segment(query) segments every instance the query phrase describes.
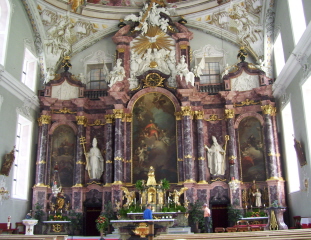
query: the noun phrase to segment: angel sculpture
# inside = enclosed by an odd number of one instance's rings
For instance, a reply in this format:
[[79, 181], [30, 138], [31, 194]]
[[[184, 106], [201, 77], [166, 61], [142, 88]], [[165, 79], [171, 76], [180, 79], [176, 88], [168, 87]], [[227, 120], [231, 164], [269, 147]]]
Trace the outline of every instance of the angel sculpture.
[[129, 207], [133, 202], [135, 198], [135, 191], [130, 191], [125, 187], [121, 187], [121, 191], [122, 189], [124, 193], [125, 194], [122, 199], [124, 200], [124, 196], [125, 197], [127, 201], [123, 206], [125, 207]]
[[175, 189], [174, 189], [173, 193], [169, 193], [169, 196], [173, 196], [173, 201], [176, 205], [180, 206], [178, 205], [181, 205], [179, 201], [180, 196], [189, 188], [186, 187], [184, 187], [179, 190], [181, 191], [179, 191]]

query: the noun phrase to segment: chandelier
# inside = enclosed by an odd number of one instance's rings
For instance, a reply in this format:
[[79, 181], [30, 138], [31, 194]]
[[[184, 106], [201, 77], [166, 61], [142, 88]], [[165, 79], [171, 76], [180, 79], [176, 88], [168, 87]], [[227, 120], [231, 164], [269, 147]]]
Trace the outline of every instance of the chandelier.
[[9, 192], [6, 186], [4, 177], [2, 177], [2, 179], [0, 181], [0, 201], [1, 205], [3, 200], [8, 200], [10, 197]]
[[62, 191], [62, 187], [60, 181], [60, 179], [58, 171], [58, 167], [57, 162], [54, 167], [54, 174], [52, 187], [51, 190], [52, 188], [52, 193], [54, 196], [55, 197]]

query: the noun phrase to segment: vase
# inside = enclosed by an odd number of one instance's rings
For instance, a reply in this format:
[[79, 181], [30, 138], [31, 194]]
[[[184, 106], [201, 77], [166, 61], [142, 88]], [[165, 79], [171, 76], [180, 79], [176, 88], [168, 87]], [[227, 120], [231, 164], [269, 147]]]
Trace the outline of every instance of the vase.
[[100, 240], [104, 240], [105, 233], [104, 229], [103, 229], [99, 231], [100, 233]]

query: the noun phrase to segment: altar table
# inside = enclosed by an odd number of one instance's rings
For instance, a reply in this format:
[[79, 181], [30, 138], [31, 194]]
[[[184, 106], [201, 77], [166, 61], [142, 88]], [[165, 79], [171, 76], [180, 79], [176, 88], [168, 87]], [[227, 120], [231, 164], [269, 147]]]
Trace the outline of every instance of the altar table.
[[44, 225], [43, 234], [53, 235], [55, 234], [59, 235], [61, 234], [68, 235], [72, 232], [71, 231], [70, 225], [71, 221], [43, 221]]

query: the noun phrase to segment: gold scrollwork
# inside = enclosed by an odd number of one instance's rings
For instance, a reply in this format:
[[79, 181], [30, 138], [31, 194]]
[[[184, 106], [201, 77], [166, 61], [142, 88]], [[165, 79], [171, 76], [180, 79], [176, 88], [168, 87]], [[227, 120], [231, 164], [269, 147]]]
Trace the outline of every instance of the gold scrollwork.
[[218, 178], [211, 180], [212, 182], [219, 181], [223, 181], [223, 182], [227, 180], [225, 179]]
[[114, 163], [110, 160], [107, 160], [106, 163], [111, 163], [109, 164]]
[[114, 160], [118, 160], [122, 161], [124, 159], [121, 157], [115, 157]]
[[36, 163], [38, 164], [36, 165], [41, 164], [46, 164], [46, 161], [42, 160]]
[[136, 229], [132, 231], [136, 234], [134, 235], [139, 235], [141, 238], [145, 238], [149, 233], [149, 227], [147, 223], [139, 223], [139, 226], [135, 228]]
[[234, 160], [238, 158], [236, 156], [232, 155], [233, 156], [229, 156], [228, 159], [229, 160]]
[[174, 114], [177, 121], [180, 120], [181, 120], [182, 114], [182, 112], [175, 112]]
[[196, 120], [197, 119], [198, 120], [202, 120], [204, 116], [204, 113], [201, 109], [200, 111], [196, 111], [194, 112]]
[[131, 158], [130, 160], [124, 160], [125, 163], [131, 163], [132, 162]]
[[272, 153], [270, 152], [266, 155], [271, 156], [280, 157], [280, 154], [278, 153]]
[[57, 232], [57, 233], [61, 232], [62, 226], [59, 224], [52, 224], [52, 230], [53, 232]]
[[263, 112], [263, 114], [268, 115], [272, 115], [273, 117], [276, 113], [276, 107], [273, 106], [268, 104], [268, 105], [261, 106], [261, 108]]
[[73, 187], [83, 187], [83, 184], [74, 184], [76, 185], [72, 186]]
[[271, 210], [270, 223], [269, 229], [272, 230], [278, 230], [278, 224], [275, 214], [274, 210]]
[[126, 121], [127, 122], [132, 122], [132, 114], [130, 113], [125, 113]]
[[184, 158], [192, 158], [192, 155], [188, 154], [189, 155], [185, 155]]
[[257, 101], [246, 99], [246, 100], [241, 102], [240, 104], [236, 103], [234, 103], [234, 107], [248, 106], [251, 105], [257, 105], [261, 103], [261, 101]]
[[232, 109], [225, 109], [225, 119], [234, 118], [235, 114], [234, 110]]
[[158, 73], [149, 73], [146, 77], [146, 78], [142, 80], [144, 83], [144, 84], [143, 88], [150, 87], [164, 87], [163, 83], [165, 79], [166, 78], [162, 78]]
[[107, 114], [106, 116], [105, 114], [106, 123], [111, 124], [113, 122], [114, 116], [113, 114]]
[[87, 164], [83, 161], [80, 160], [75, 163], [78, 164], [84, 165]]
[[219, 121], [224, 119], [218, 118], [218, 115], [213, 114], [209, 116], [209, 119], [203, 119], [206, 121]]
[[76, 120], [78, 125], [81, 125], [86, 126], [87, 124], [87, 118], [84, 116], [76, 116]]
[[39, 126], [42, 126], [44, 124], [50, 124], [51, 122], [51, 116], [47, 115], [42, 115], [38, 118], [38, 122]]
[[182, 116], [193, 116], [194, 112], [194, 111], [191, 110], [191, 106], [183, 106], [182, 108], [181, 106], [182, 112]]
[[188, 47], [189, 46], [185, 44], [181, 44], [180, 47], [180, 49], [187, 49]]
[[97, 119], [96, 119], [93, 124], [88, 124], [88, 126], [102, 126], [106, 124], [104, 123], [102, 123], [101, 120]]
[[184, 160], [182, 158], [178, 158], [177, 161], [182, 162]]
[[69, 109], [67, 108], [63, 108], [59, 110], [54, 110], [53, 108], [52, 113], [57, 113], [68, 114], [66, 113], [70, 114], [73, 114], [77, 112], [73, 112]]
[[113, 111], [115, 119], [122, 119], [124, 114], [124, 113], [123, 109], [113, 109]]
[[199, 160], [204, 161], [205, 159], [205, 157], [199, 157], [198, 160], [201, 161]]
[[124, 48], [120, 48], [116, 50], [120, 53], [126, 52], [125, 51], [125, 49]]

